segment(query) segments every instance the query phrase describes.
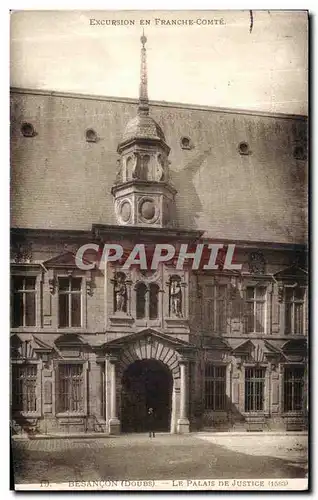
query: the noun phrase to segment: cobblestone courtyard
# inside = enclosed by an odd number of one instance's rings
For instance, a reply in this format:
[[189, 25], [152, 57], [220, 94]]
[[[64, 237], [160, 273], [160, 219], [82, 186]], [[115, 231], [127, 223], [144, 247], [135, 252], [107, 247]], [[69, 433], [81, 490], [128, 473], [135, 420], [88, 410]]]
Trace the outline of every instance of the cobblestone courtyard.
[[[232, 447], [225, 441], [211, 442], [209, 436], [199, 435], [180, 436], [165, 434], [161, 434], [152, 439], [145, 435], [131, 435], [90, 439], [86, 438], [40, 439], [13, 441], [12, 448], [13, 465], [16, 484], [27, 483], [39, 483], [46, 480], [53, 482], [131, 479], [149, 479], [158, 480], [162, 479], [209, 478], [304, 478], [307, 472], [306, 455], [306, 437], [302, 436], [295, 445], [295, 439], [290, 441], [293, 452], [288, 456], [288, 440], [283, 436], [280, 458], [270, 455], [270, 448], [266, 442], [266, 437], [256, 438], [256, 452], [253, 453], [252, 436], [248, 436], [246, 450], [242, 445], [245, 436], [232, 436]], [[260, 454], [259, 449], [262, 438], [265, 442]], [[270, 438], [279, 441], [278, 435]], [[282, 449], [287, 449], [284, 456]], [[266, 445], [269, 451], [266, 455]]]

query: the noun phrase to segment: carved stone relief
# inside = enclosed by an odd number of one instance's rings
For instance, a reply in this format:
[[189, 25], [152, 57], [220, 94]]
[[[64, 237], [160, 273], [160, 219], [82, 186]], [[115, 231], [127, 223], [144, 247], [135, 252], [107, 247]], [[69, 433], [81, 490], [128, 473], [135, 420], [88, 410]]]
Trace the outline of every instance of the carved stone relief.
[[256, 252], [251, 252], [249, 255], [248, 264], [249, 268], [249, 272], [253, 274], [265, 274], [266, 265], [266, 261], [264, 256], [262, 252], [258, 251], [254, 251]]

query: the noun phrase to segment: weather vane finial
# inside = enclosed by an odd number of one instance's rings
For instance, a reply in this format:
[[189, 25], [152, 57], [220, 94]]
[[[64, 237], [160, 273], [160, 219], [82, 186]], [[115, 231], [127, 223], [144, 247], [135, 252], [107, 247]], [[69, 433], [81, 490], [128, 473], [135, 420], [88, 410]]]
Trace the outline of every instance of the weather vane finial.
[[141, 42], [143, 46], [144, 49], [145, 47], [145, 45], [147, 41], [147, 38], [144, 33], [144, 28], [143, 31], [141, 38]]
[[141, 53], [141, 58], [140, 81], [139, 101], [138, 112], [139, 114], [148, 115], [149, 113], [148, 88], [147, 90], [147, 73], [146, 54], [146, 50], [145, 45], [147, 41], [147, 37], [145, 36], [144, 29], [142, 35], [140, 39], [142, 44]]

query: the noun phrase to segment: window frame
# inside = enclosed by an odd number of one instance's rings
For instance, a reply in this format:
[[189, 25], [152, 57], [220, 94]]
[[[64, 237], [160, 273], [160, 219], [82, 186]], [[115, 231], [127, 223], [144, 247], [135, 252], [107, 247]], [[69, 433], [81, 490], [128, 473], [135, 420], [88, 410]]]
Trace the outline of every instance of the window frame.
[[[268, 282], [261, 283], [257, 282], [250, 282], [245, 284], [244, 289], [244, 304], [242, 328], [243, 328], [243, 334], [248, 336], [257, 335], [268, 335], [268, 327], [267, 323], [270, 316], [268, 309], [270, 303]], [[255, 329], [256, 319], [256, 314], [255, 314], [257, 303], [263, 303], [263, 331], [258, 331]], [[253, 302], [253, 331], [248, 331], [246, 326], [247, 320], [246, 305]], [[257, 300], [256, 293], [257, 288], [265, 288], [264, 300]], [[253, 299], [247, 299], [247, 288], [254, 288]]]
[[[38, 418], [42, 416], [42, 374], [43, 364], [41, 360], [35, 359], [11, 359], [10, 370], [10, 405], [11, 411], [10, 411], [12, 418], [19, 417], [34, 418]], [[35, 388], [36, 406], [36, 410], [27, 412], [13, 409], [12, 404], [13, 377], [13, 376], [13, 365], [37, 365], [36, 384]]]
[[[204, 366], [204, 379], [203, 390], [204, 412], [212, 412], [214, 413], [219, 412], [223, 413], [228, 411], [227, 403], [228, 393], [228, 365], [224, 363], [222, 364], [213, 362], [213, 360], [206, 360]], [[211, 382], [215, 382], [221, 381], [221, 378], [213, 376], [214, 377], [206, 377], [206, 370], [207, 366], [213, 367], [214, 371], [218, 369], [224, 369], [224, 377], [222, 381], [224, 385], [223, 408], [207, 408], [207, 399], [206, 382], [210, 381]], [[215, 394], [214, 397], [215, 400]]]
[[[54, 275], [54, 280], [55, 278], [57, 284], [56, 288], [56, 292], [53, 296], [53, 302], [54, 306], [53, 310], [56, 312], [53, 318], [53, 328], [55, 328], [62, 333], [68, 331], [77, 332], [81, 332], [87, 328], [87, 303], [86, 284], [87, 278], [85, 274], [76, 272], [69, 273], [65, 272], [59, 272]], [[59, 299], [60, 295], [59, 284], [59, 280], [67, 278], [69, 279], [73, 278], [77, 278], [81, 279], [81, 289], [77, 292], [80, 293], [81, 298], [80, 302], [81, 306], [81, 326], [59, 326], [60, 319], [60, 310]]]
[[[66, 358], [64, 359], [55, 360], [54, 364], [53, 375], [53, 395], [54, 393], [52, 408], [52, 414], [57, 417], [84, 417], [88, 415], [88, 400], [87, 396], [88, 380], [88, 361], [81, 359], [73, 359]], [[83, 410], [79, 411], [67, 411], [59, 412], [59, 403], [59, 369], [60, 365], [82, 365], [83, 369]]]
[[[11, 279], [10, 300], [10, 327], [11, 331], [16, 332], [29, 332], [30, 330], [34, 331], [38, 330], [42, 328], [42, 308], [43, 286], [43, 277], [41, 269], [24, 269], [23, 266], [19, 265], [19, 269], [12, 269], [10, 279]], [[13, 281], [15, 277], [26, 278], [31, 277], [35, 278], [35, 325], [25, 326], [13, 326], [14, 310], [14, 302], [13, 298], [14, 292]]]
[[[134, 287], [135, 305], [134, 309], [135, 317], [135, 321], [137, 326], [146, 326], [150, 324], [154, 326], [160, 326], [162, 314], [161, 293], [160, 283], [154, 280], [152, 281], [148, 281], [138, 280]], [[142, 286], [145, 288], [144, 297], [144, 309], [145, 313], [143, 317], [137, 317], [138, 305], [138, 288]], [[156, 295], [157, 299], [157, 318], [151, 318], [150, 311], [151, 313], [151, 306], [150, 302], [151, 296], [151, 288], [157, 287]]]
[[[306, 335], [306, 318], [307, 296], [307, 286], [297, 282], [297, 286], [286, 284], [284, 284], [283, 303], [283, 311], [282, 332], [284, 336], [300, 336], [302, 337]], [[303, 304], [302, 321], [302, 333], [298, 332], [295, 333], [295, 304]], [[290, 322], [292, 326], [291, 331], [287, 332], [286, 329], [286, 325], [287, 305], [288, 303], [292, 304], [292, 311], [291, 315]], [[303, 300], [294, 300], [294, 293], [296, 288], [300, 288], [304, 290]], [[293, 289], [293, 299], [291, 302], [287, 302], [286, 297], [287, 293], [287, 289]]]
[[[204, 299], [204, 319], [205, 329], [209, 331], [209, 333], [221, 335], [227, 335], [231, 333], [231, 324], [230, 303], [231, 305], [229, 286], [229, 281], [220, 280], [215, 280], [204, 283], [203, 295]], [[225, 303], [224, 320], [225, 327], [222, 331], [217, 327], [218, 317], [218, 304], [221, 302]], [[208, 311], [210, 310], [210, 303], [212, 303], [213, 324], [213, 328], [206, 326], [210, 324], [209, 318], [210, 318]], [[225, 295], [223, 299], [219, 298], [218, 292], [218, 287], [225, 287]], [[213, 288], [213, 295], [209, 294], [207, 290]]]
[[[306, 388], [306, 366], [301, 363], [285, 363], [281, 365], [281, 382], [280, 386], [281, 400], [281, 414], [284, 416], [303, 415], [304, 411], [305, 392]], [[291, 410], [285, 410], [285, 373], [286, 369], [290, 369], [291, 368], [303, 368], [303, 375], [302, 398], [302, 408], [298, 410], [293, 409]]]
[[[268, 403], [268, 396], [267, 392], [269, 387], [269, 375], [268, 366], [264, 364], [244, 364], [243, 383], [243, 390], [242, 407], [243, 409], [242, 414], [250, 416], [255, 415], [257, 416], [269, 414]], [[260, 370], [258, 369], [264, 370], [263, 387], [263, 393], [262, 398], [263, 408], [259, 410], [246, 410], [246, 370], [252, 370], [250, 369], [256, 370]], [[259, 380], [258, 378], [256, 379], [254, 380]]]

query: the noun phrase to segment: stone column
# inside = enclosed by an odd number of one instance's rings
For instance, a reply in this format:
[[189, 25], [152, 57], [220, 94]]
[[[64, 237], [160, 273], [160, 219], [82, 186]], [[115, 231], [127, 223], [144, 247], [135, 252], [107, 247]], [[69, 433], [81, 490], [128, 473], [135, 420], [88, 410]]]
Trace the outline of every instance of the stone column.
[[179, 361], [180, 367], [180, 411], [179, 418], [177, 424], [177, 429], [178, 433], [189, 433], [189, 421], [187, 415], [187, 394], [188, 390], [187, 383], [188, 362], [186, 359], [182, 359]]
[[117, 358], [113, 357], [108, 357], [110, 368], [110, 409], [109, 430], [109, 434], [120, 434], [120, 422], [117, 416], [116, 399], [116, 366]]

